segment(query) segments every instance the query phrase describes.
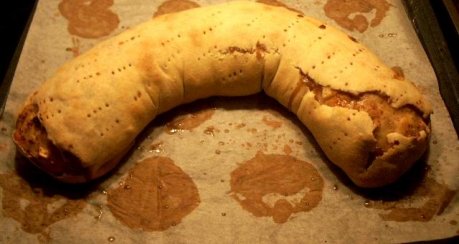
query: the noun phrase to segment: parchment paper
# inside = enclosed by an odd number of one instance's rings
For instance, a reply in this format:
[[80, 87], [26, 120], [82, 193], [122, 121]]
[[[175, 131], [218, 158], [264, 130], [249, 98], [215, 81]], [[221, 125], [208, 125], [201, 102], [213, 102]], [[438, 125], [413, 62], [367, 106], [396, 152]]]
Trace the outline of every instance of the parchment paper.
[[[143, 0], [115, 0], [112, 6], [110, 0], [79, 1], [97, 10], [90, 23], [99, 24], [104, 21], [100, 16], [111, 18], [106, 35], [94, 29], [85, 34], [75, 29], [93, 28], [89, 25], [69, 27], [72, 17], [64, 17], [58, 6], [63, 0], [39, 1], [14, 78], [5, 113], [0, 122], [0, 171], [1, 187], [0, 242], [15, 243], [53, 242], [60, 243], [143, 243], [147, 242], [176, 243], [345, 243], [402, 242], [445, 238], [459, 234], [459, 197], [448, 199], [459, 186], [459, 141], [438, 90], [436, 77], [405, 13], [401, 2], [392, 0], [380, 24], [372, 25], [371, 20], [379, 13], [370, 6], [365, 13], [350, 13], [350, 18], [365, 18], [369, 22], [362, 32], [341, 28], [366, 45], [391, 66], [399, 66], [409, 80], [413, 80], [433, 104], [431, 145], [429, 151], [417, 166], [395, 186], [371, 191], [355, 188], [344, 175], [325, 158], [309, 133], [296, 119], [273, 101], [263, 96], [230, 99], [214, 98], [179, 108], [161, 116], [150, 125], [140, 138], [136, 147], [112, 174], [92, 184], [83, 186], [64, 186], [50, 180], [25, 163], [17, 154], [11, 138], [17, 114], [27, 95], [33, 91], [63, 63], [103, 40], [139, 23], [152, 18], [161, 4], [165, 13], [174, 9], [208, 5], [223, 1], [168, 1], [176, 3], [167, 5], [163, 1]], [[128, 181], [130, 172], [140, 160], [153, 156], [169, 157], [195, 184], [200, 198], [198, 205], [178, 222], [162, 230], [149, 230], [129, 227], [113, 214], [106, 197]], [[264, 155], [285, 155], [312, 165], [318, 172], [323, 182], [320, 202], [310, 210], [293, 213], [286, 221], [276, 222], [270, 217], [259, 217], [242, 207], [231, 190], [231, 172], [256, 156], [258, 152]], [[296, 1], [284, 0], [283, 4], [335, 26], [339, 25], [325, 13], [324, 6], [337, 1]], [[409, 221], [396, 221], [386, 214], [395, 209], [413, 216]], [[172, 126], [178, 116], [194, 125], [181, 130]], [[40, 205], [48, 215], [33, 215]], [[198, 115], [202, 109], [211, 111], [203, 118]], [[133, 197], [133, 208], [142, 208], [138, 203]], [[426, 216], [432, 212], [424, 209], [433, 207], [433, 217]], [[40, 228], [29, 223], [46, 223]], [[46, 220], [37, 220], [32, 216], [40, 216]]]

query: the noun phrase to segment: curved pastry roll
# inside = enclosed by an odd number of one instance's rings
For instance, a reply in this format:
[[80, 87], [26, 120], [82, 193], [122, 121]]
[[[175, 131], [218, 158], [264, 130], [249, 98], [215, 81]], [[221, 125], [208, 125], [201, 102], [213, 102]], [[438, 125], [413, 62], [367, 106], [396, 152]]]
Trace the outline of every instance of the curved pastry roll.
[[311, 132], [329, 159], [346, 173], [355, 184], [364, 187], [378, 187], [395, 181], [420, 158], [428, 144], [431, 107], [412, 82], [398, 76], [365, 47], [349, 36], [316, 20], [285, 9], [249, 2], [231, 2], [158, 17], [99, 44], [89, 51], [66, 63], [28, 99], [18, 119], [14, 139], [20, 150], [41, 168], [60, 180], [70, 182], [83, 182], [100, 176], [112, 169], [130, 147], [136, 137], [155, 116], [179, 105], [210, 96], [243, 96], [263, 91], [278, 101], [295, 114]]

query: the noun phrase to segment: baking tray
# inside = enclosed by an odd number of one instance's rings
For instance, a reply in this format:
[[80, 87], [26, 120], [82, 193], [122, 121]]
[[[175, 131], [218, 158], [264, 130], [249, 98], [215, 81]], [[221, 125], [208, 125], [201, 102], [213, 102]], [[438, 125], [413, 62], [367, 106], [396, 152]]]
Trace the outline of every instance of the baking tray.
[[436, 74], [438, 80], [440, 92], [451, 117], [457, 135], [459, 135], [459, 74], [458, 70], [459, 62], [459, 19], [456, 7], [458, 1], [446, 0], [441, 1], [415, 0], [405, 0], [404, 5], [407, 13], [411, 20], [428, 56]]

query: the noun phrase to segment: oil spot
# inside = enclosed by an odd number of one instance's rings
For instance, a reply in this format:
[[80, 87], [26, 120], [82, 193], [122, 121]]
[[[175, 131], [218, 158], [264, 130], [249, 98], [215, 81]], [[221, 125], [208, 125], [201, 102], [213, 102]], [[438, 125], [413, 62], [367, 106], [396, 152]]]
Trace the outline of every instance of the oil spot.
[[273, 6], [279, 7], [283, 7], [290, 10], [298, 13], [302, 15], [303, 15], [303, 12], [301, 11], [290, 7], [280, 1], [276, 0], [257, 0], [258, 3], [261, 3]]
[[394, 79], [403, 80], [405, 79], [404, 73], [402, 68], [398, 66], [395, 66], [391, 68], [394, 73], [393, 76]]
[[180, 115], [175, 118], [170, 122], [167, 123], [165, 127], [167, 133], [169, 134], [173, 134], [178, 131], [185, 130], [192, 130], [192, 129], [197, 127], [212, 117], [215, 111], [214, 109], [206, 109], [191, 113]]
[[274, 129], [278, 128], [282, 126], [282, 122], [280, 121], [275, 120], [268, 118], [270, 117], [264, 116], [263, 115], [262, 121], [264, 124]]
[[152, 152], [159, 153], [163, 152], [164, 148], [163, 150], [163, 142], [157, 142], [159, 143], [155, 143], [151, 145], [150, 146], [150, 150], [148, 151]]
[[152, 231], [165, 230], [180, 223], [183, 218], [189, 214], [199, 205], [200, 201], [198, 190], [191, 178], [170, 159], [165, 157], [150, 157], [136, 164], [129, 172], [129, 178], [128, 176], [123, 184], [131, 186], [127, 191], [124, 186], [120, 186], [108, 192], [107, 200], [109, 209], [118, 220], [127, 226], [134, 229], [142, 229], [146, 231]]
[[157, 10], [154, 14], [153, 17], [155, 17], [166, 14], [178, 12], [194, 8], [200, 7], [200, 5], [199, 4], [189, 0], [167, 0], [160, 5]]
[[[326, 4], [324, 5], [324, 9], [326, 16], [334, 20], [342, 27], [347, 29], [351, 31], [356, 30], [360, 32], [364, 32], [369, 26], [374, 27], [378, 26], [386, 15], [386, 13], [389, 9], [391, 5], [385, 0], [350, 0], [346, 1], [338, 0], [328, 0]], [[367, 14], [373, 11], [375, 9], [375, 14], [373, 19], [369, 20], [362, 14], [366, 13]]]
[[455, 191], [451, 190], [446, 186], [427, 176], [420, 184], [413, 192], [413, 193], [401, 199], [398, 199], [394, 201], [383, 200], [373, 201], [375, 200], [368, 201], [367, 207], [384, 210], [386, 212], [378, 214], [382, 219], [388, 221], [395, 221], [399, 222], [414, 221], [426, 222], [431, 220], [436, 215], [440, 215], [449, 204], [455, 194]]
[[258, 151], [255, 157], [243, 163], [231, 173], [231, 195], [244, 209], [250, 212], [257, 217], [268, 216], [272, 217], [274, 222], [279, 223], [285, 223], [292, 214], [296, 213], [309, 211], [316, 207], [322, 199], [323, 181], [317, 170], [311, 164], [297, 159], [291, 156], [270, 154], [266, 155]]
[[8, 173], [6, 174], [0, 174], [0, 185], [3, 189], [3, 196], [2, 201], [3, 215], [18, 221], [21, 225], [22, 230], [29, 233], [44, 233], [49, 226], [64, 219], [75, 216], [82, 211], [86, 204], [83, 200], [72, 200], [60, 195], [53, 194], [40, 188], [32, 188], [29, 184], [14, 173]]
[[60, 12], [68, 21], [68, 30], [70, 34], [85, 38], [97, 38], [109, 35], [112, 31], [116, 29], [119, 23], [119, 17], [109, 9], [113, 4], [113, 0], [62, 0], [58, 7]]
[[452, 225], [456, 225], [459, 223], [455, 220], [452, 220], [448, 222], [450, 223], [448, 224]]

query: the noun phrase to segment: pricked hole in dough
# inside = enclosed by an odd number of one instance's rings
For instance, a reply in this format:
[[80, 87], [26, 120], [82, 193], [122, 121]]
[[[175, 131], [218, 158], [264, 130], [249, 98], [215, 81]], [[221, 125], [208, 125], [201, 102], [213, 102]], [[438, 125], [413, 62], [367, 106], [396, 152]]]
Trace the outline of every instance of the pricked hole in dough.
[[115, 75], [115, 72], [113, 71], [110, 72], [112, 73], [110, 74]]
[[100, 76], [100, 72], [96, 72], [96, 75], [99, 76]]
[[115, 119], [115, 123], [119, 124], [120, 122], [120, 120], [119, 119]]
[[318, 27], [321, 29], [326, 29], [326, 26], [323, 24], [322, 24]]
[[348, 82], [345, 82], [345, 86], [348, 86]]
[[315, 69], [317, 67], [314, 65], [310, 68]]
[[206, 31], [204, 29], [203, 34], [204, 35], [206, 35]]
[[176, 35], [178, 36], [176, 37], [181, 38], [181, 35], [179, 34]]
[[239, 73], [242, 74], [243, 72], [242, 68], [241, 70], [240, 68]]
[[110, 105], [107, 103], [105, 103], [105, 107], [109, 107]]
[[212, 27], [209, 27], [209, 31], [213, 31]]
[[237, 72], [235, 70], [233, 73], [233, 76], [237, 76]]
[[353, 64], [353, 62], [350, 62], [351, 67]]
[[137, 91], [137, 97], [139, 97], [140, 98], [142, 94], [141, 91]]
[[102, 107], [98, 107], [98, 110], [101, 111], [102, 109]]
[[76, 80], [77, 83], [81, 82], [79, 81], [81, 80]]
[[118, 72], [121, 72], [123, 70], [120, 68], [118, 68]]
[[49, 97], [49, 101], [52, 102], [53, 102], [54, 98], [53, 100], [53, 97]]
[[121, 68], [124, 70], [126, 70], [126, 67], [124, 66]]
[[320, 40], [323, 38], [320, 36], [317, 38]]
[[58, 114], [61, 114], [62, 111], [59, 109], [57, 110]]
[[91, 116], [91, 114], [87, 114], [87, 117], [90, 118]]
[[104, 135], [103, 131], [102, 133], [101, 131], [100, 136], [102, 136], [103, 138]]
[[132, 67], [132, 64], [130, 63], [127, 65], [130, 67]]
[[297, 17], [302, 18], [304, 17], [304, 15], [298, 14]]

